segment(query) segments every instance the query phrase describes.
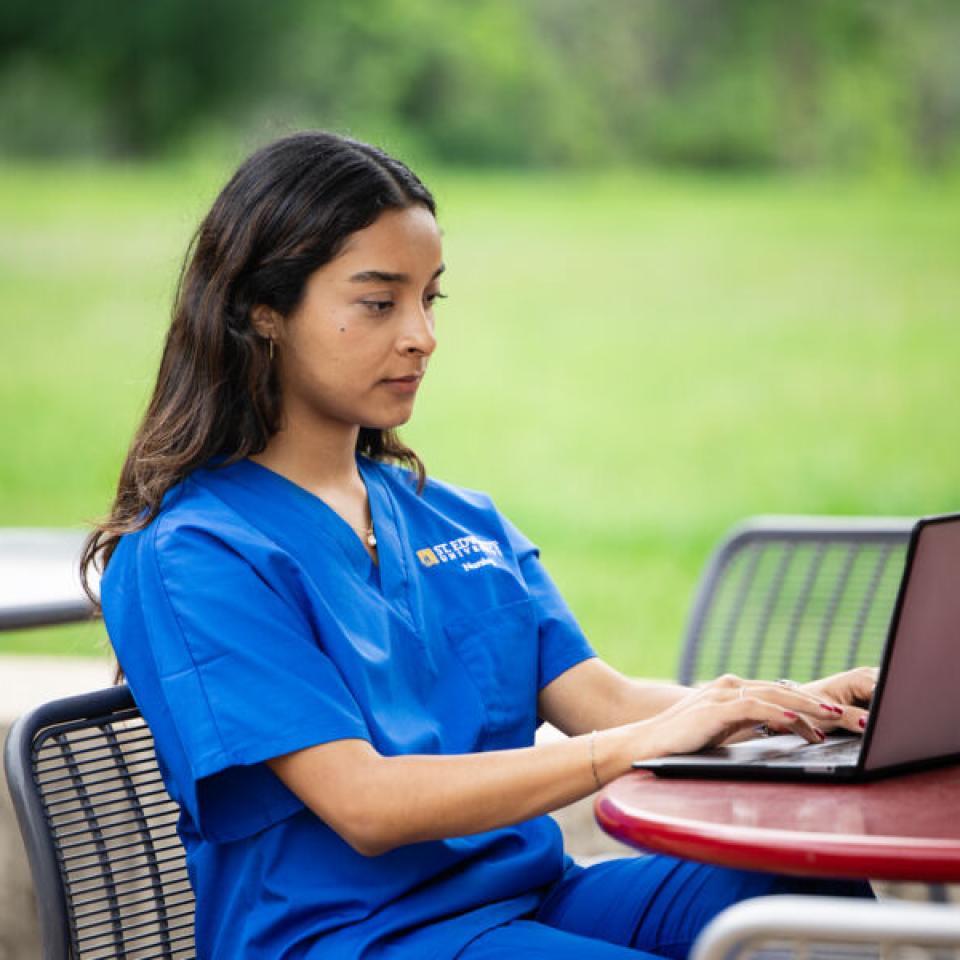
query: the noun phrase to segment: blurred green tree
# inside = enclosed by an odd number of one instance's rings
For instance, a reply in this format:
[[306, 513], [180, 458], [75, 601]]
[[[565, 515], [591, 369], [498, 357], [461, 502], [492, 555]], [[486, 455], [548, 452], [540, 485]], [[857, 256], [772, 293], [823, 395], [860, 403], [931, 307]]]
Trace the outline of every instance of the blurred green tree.
[[73, 152], [77, 148], [117, 155], [145, 155], [163, 148], [216, 111], [257, 96], [269, 81], [273, 49], [299, 14], [299, 5], [287, 2], [266, 4], [252, 0], [88, 0], [82, 3], [59, 0], [38, 4], [16, 0], [0, 7], [0, 106], [5, 116], [0, 137], [7, 152]]
[[960, 140], [960, 5], [951, 0], [814, 0], [796, 5], [777, 0], [324, 0], [203, 0], [93, 0], [80, 4], [57, 0], [41, 5], [13, 0], [0, 8], [0, 151], [10, 154], [90, 153], [148, 156], [214, 132], [245, 137], [302, 125], [326, 126], [408, 146], [441, 162], [462, 164], [557, 165], [656, 162], [728, 168], [837, 167], [855, 170], [894, 167], [939, 168], [957, 162]]

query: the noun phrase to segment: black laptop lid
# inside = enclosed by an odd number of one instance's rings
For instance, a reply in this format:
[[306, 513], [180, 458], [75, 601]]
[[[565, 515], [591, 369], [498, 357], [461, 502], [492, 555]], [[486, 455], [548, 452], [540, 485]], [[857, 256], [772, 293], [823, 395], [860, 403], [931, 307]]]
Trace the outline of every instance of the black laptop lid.
[[960, 516], [956, 515], [919, 520], [911, 542], [906, 571], [895, 610], [891, 636], [886, 647], [886, 659], [876, 699], [883, 704], [871, 718], [861, 764], [868, 771], [960, 754]]

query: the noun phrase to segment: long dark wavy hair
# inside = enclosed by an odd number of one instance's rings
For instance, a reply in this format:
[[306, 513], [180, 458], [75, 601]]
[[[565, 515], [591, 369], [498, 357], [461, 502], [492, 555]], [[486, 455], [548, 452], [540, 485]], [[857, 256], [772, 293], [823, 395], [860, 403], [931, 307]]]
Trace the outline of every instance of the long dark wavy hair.
[[[436, 216], [435, 200], [420, 180], [404, 164], [371, 145], [327, 132], [303, 132], [275, 141], [250, 156], [227, 183], [193, 237], [182, 267], [154, 393], [124, 461], [110, 514], [88, 536], [81, 558], [81, 575], [87, 594], [97, 603], [90, 581], [92, 569], [104, 570], [123, 535], [146, 527], [157, 514], [164, 494], [196, 468], [218, 457], [223, 466], [262, 451], [280, 425], [281, 397], [266, 341], [251, 323], [251, 310], [262, 303], [285, 317], [299, 305], [309, 275], [338, 255], [350, 235], [371, 225], [383, 211], [421, 204]], [[420, 490], [425, 482], [425, 468], [415, 453], [399, 441], [394, 431], [360, 427], [356, 451], [373, 458], [401, 462], [416, 473]]]

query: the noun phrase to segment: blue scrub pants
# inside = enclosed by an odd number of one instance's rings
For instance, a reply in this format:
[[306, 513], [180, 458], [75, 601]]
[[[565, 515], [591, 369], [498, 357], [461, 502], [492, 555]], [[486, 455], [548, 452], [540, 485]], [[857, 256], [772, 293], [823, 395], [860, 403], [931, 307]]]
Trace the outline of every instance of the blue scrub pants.
[[867, 881], [805, 879], [704, 865], [657, 855], [608, 861], [586, 868], [572, 865], [549, 891], [546, 899], [534, 916], [517, 920], [483, 933], [459, 953], [458, 960], [504, 960], [522, 957], [527, 960], [631, 960], [651, 955], [679, 960], [685, 959], [697, 935], [716, 914], [740, 900], [771, 894], [805, 894], [868, 897], [874, 896]]

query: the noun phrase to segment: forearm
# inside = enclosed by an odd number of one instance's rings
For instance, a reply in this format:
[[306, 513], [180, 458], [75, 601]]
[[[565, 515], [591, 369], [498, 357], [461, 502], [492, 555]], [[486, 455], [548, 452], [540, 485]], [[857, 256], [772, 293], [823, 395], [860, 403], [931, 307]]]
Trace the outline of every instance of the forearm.
[[541, 692], [539, 710], [542, 717], [569, 735], [583, 734], [595, 729], [601, 730], [649, 719], [671, 707], [692, 691], [688, 688], [671, 682], [633, 679], [625, 676], [599, 659], [595, 658], [580, 664], [563, 674]]
[[275, 771], [302, 800], [362, 854], [377, 855], [407, 844], [477, 833], [517, 823], [556, 809], [596, 791], [594, 765], [600, 782], [606, 783], [628, 770], [634, 753], [642, 751], [643, 731], [619, 729], [596, 733], [591, 750], [591, 735], [519, 749], [462, 755], [381, 757], [367, 744], [353, 740], [355, 757], [345, 757], [338, 776], [329, 762], [339, 746], [334, 744], [270, 762]]
[[523, 749], [460, 756], [387, 758], [382, 769], [382, 785], [389, 800], [378, 804], [372, 814], [380, 824], [385, 845], [390, 846], [480, 832], [516, 823], [551, 811], [588, 795], [598, 789], [593, 770], [594, 764], [602, 784], [628, 770], [629, 762], [622, 761], [617, 737], [596, 734], [591, 752], [591, 734]]
[[617, 706], [617, 714], [611, 717], [612, 722], [604, 724], [605, 727], [648, 719], [672, 706], [691, 693], [691, 688], [672, 682], [626, 678]]

